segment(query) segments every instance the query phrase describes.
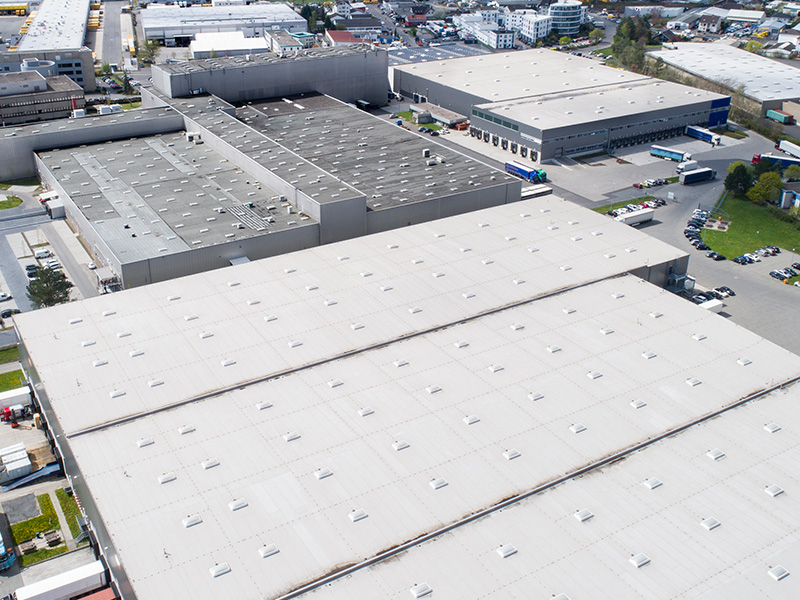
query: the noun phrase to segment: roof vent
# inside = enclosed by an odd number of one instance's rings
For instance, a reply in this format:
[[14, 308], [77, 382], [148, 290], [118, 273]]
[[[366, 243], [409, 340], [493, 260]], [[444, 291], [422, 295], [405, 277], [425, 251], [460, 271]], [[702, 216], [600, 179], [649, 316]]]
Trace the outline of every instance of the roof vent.
[[129, 352], [129, 356], [132, 357], [137, 357], [142, 355], [145, 353], [141, 350], [135, 349]]
[[364, 325], [362, 323], [358, 322], [356, 323], [351, 324], [351, 329], [355, 331], [358, 330], [363, 329], [364, 327]]
[[218, 460], [214, 458], [213, 458], [202, 461], [200, 464], [204, 470], [208, 470], [218, 466], [220, 464]]
[[298, 439], [301, 437], [299, 433], [295, 431], [293, 431], [283, 435], [283, 438], [286, 442], [290, 442]]
[[343, 383], [340, 379], [334, 379], [327, 382], [330, 388], [335, 388], [340, 386], [344, 384]]
[[226, 284], [230, 287], [234, 287], [240, 285], [240, 282], [236, 281], [230, 281]]
[[430, 394], [434, 394], [439, 392], [443, 390], [442, 389], [441, 387], [437, 385], [432, 385], [425, 388], [428, 393]]
[[491, 259], [487, 258], [481, 260], [482, 264], [487, 265], [493, 264], [494, 261]]
[[561, 351], [560, 347], [556, 345], [551, 345], [546, 347], [546, 350], [550, 353], [556, 353]]
[[333, 473], [328, 467], [324, 467], [314, 471], [314, 474], [318, 480], [324, 479], [333, 475]]
[[274, 405], [268, 401], [263, 401], [261, 402], [260, 402], [255, 405], [258, 411], [263, 410], [273, 407], [272, 406]]
[[453, 345], [457, 348], [463, 348], [469, 346], [469, 343], [465, 341], [456, 341]]
[[395, 367], [401, 367], [406, 366], [409, 364], [407, 360], [401, 359], [394, 361], [393, 363]]
[[302, 346], [303, 343], [300, 341], [293, 340], [295, 341], [290, 341], [288, 342], [288, 346], [291, 348]]
[[463, 418], [463, 422], [467, 424], [468, 425], [472, 425], [481, 421], [480, 420], [476, 415], [468, 415]]
[[173, 472], [168, 472], [163, 474], [158, 477], [158, 482], [161, 484], [165, 484], [169, 482], [173, 481], [177, 478]]
[[466, 292], [461, 295], [466, 299], [474, 298], [475, 296], [475, 294], [471, 292]]
[[231, 571], [230, 566], [226, 563], [219, 563], [210, 568], [209, 571], [212, 577], [216, 578], [228, 573]]
[[182, 520], [183, 525], [186, 529], [202, 523], [202, 519], [199, 514], [194, 514], [188, 516]]
[[420, 313], [422, 309], [418, 307], [411, 307], [408, 309], [409, 313], [414, 314]]
[[329, 299], [324, 301], [324, 305], [327, 306], [332, 306], [337, 304], [337, 301], [332, 299]]
[[154, 444], [154, 440], [151, 438], [142, 438], [138, 440], [137, 441], [137, 446], [138, 448], [142, 448]]
[[570, 600], [570, 599], [566, 594], [562, 593], [560, 593], [552, 598], [552, 600]]
[[712, 517], [710, 517], [701, 521], [700, 525], [701, 524], [706, 530], [711, 531], [715, 529], [722, 524], [716, 519]]
[[368, 271], [364, 271], [359, 274], [363, 277], [367, 277], [372, 276], [372, 272]]
[[517, 553], [517, 549], [511, 544], [503, 544], [496, 549], [496, 552], [503, 558], [507, 558]]
[[[613, 293], [612, 292], [611, 297], [615, 299], [620, 299], [624, 297], [624, 294], [620, 293]], [[626, 249], [626, 251], [631, 251], [631, 249]]]
[[365, 417], [369, 415], [374, 414], [374, 410], [369, 407], [365, 407], [358, 410], [358, 415], [362, 417]]
[[697, 341], [701, 341], [706, 339], [706, 337], [704, 334], [700, 333], [696, 333], [692, 335], [692, 338]]
[[518, 278], [512, 280], [514, 284], [518, 285], [526, 283], [525, 282], [525, 280], [520, 278]]
[[699, 385], [703, 382], [697, 378], [692, 377], [686, 380], [687, 385], [694, 387]]
[[739, 358], [738, 360], [737, 358], [737, 363], [742, 366], [746, 366], [751, 364], [752, 362], [750, 359], [746, 358]]
[[765, 488], [765, 492], [772, 497], [776, 497], [784, 493], [784, 490], [780, 486], [776, 485], [770, 485]]
[[427, 596], [431, 594], [433, 590], [428, 584], [423, 582], [424, 583], [413, 585], [409, 590], [413, 598], [421, 598]]
[[647, 403], [640, 399], [636, 399], [632, 401], [631, 400], [630, 404], [633, 408], [638, 409], [645, 407]]
[[717, 448], [707, 451], [706, 455], [710, 458], [716, 461], [720, 460], [726, 456], [724, 452]]
[[108, 364], [108, 361], [104, 359], [98, 359], [93, 361], [93, 366], [96, 367], [103, 366]]
[[184, 435], [195, 431], [195, 427], [192, 425], [185, 425], [178, 428], [178, 430], [179, 434]]
[[120, 389], [116, 390], [112, 390], [109, 394], [111, 398], [117, 398], [125, 395], [125, 391]]
[[781, 565], [777, 565], [771, 568], [766, 572], [777, 581], [780, 581], [789, 575], [791, 573]]
[[276, 544], [270, 544], [259, 548], [259, 554], [262, 558], [266, 558], [274, 555], [280, 552]]
[[247, 305], [250, 306], [256, 305], [260, 304], [260, 300], [256, 299], [249, 299], [251, 300], [247, 300]]
[[82, 347], [87, 347], [92, 346], [96, 344], [96, 341], [94, 340], [85, 340], [81, 342]]
[[580, 423], [578, 423], [571, 425], [569, 429], [573, 432], [573, 433], [578, 434], [586, 430], [587, 429], [584, 425]]
[[505, 369], [504, 368], [503, 366], [499, 364], [494, 364], [489, 367], [489, 371], [493, 373], [496, 373]]
[[654, 311], [649, 313], [649, 316], [653, 318], [659, 318], [663, 316], [662, 312]]
[[512, 330], [517, 331], [524, 329], [525, 326], [523, 324], [519, 323], [514, 323], [510, 326]]
[[650, 559], [643, 553], [639, 553], [630, 557], [629, 562], [637, 568], [640, 568], [650, 563]]
[[769, 424], [765, 424], [764, 429], [765, 430], [770, 433], [775, 433], [781, 430], [781, 427], [775, 423], [767, 423]]
[[617, 256], [613, 253], [607, 253], [603, 256], [607, 259], [612, 259], [616, 257]]
[[562, 309], [565, 314], [572, 314], [576, 312], [576, 309], [569, 307], [565, 307], [567, 308]]
[[248, 506], [247, 501], [243, 498], [238, 498], [228, 503], [228, 507], [232, 512], [239, 510]]
[[535, 247], [530, 247], [526, 250], [528, 250], [528, 252], [533, 253], [539, 252], [539, 248]]
[[614, 331], [614, 330], [610, 328], [603, 328], [599, 331], [604, 335], [609, 335], [615, 332]]
[[400, 440], [393, 443], [392, 446], [395, 451], [400, 451], [410, 447], [410, 445], [407, 441], [403, 440]]
[[517, 458], [521, 457], [521, 453], [515, 449], [508, 449], [502, 453], [503, 457], [507, 460], [513, 460]]
[[574, 517], [581, 522], [585, 522], [593, 518], [594, 514], [590, 510], [586, 509], [582, 509], [574, 513]]
[[587, 377], [588, 377], [593, 380], [602, 377], [602, 373], [598, 371], [594, 370], [587, 373]]
[[304, 288], [308, 291], [313, 291], [318, 289], [318, 286], [314, 284], [312, 284], [307, 286]]
[[651, 490], [655, 489], [662, 486], [664, 484], [657, 478], [653, 477], [646, 480], [643, 483], [644, 486]]
[[235, 359], [229, 358], [227, 359], [223, 359], [220, 364], [224, 367], [232, 366], [232, 365], [236, 364], [236, 363]]
[[199, 338], [202, 339], [207, 339], [211, 337], [213, 337], [214, 334], [211, 332], [200, 332], [199, 334]]
[[383, 285], [379, 287], [380, 291], [384, 292], [392, 290], [394, 288], [390, 285]]
[[175, 301], [180, 299], [180, 296], [178, 295], [171, 295], [167, 297], [168, 302], [169, 301]]
[[561, 270], [566, 272], [572, 269], [572, 267], [568, 265], [564, 265], [560, 267]]
[[537, 392], [532, 392], [528, 394], [528, 398], [533, 401], [537, 401], [543, 399], [544, 397], [543, 393]]
[[277, 316], [273, 315], [266, 315], [263, 319], [267, 322], [275, 321], [277, 318]]
[[364, 519], [368, 517], [368, 514], [362, 509], [358, 509], [351, 511], [348, 515], [352, 522], [357, 522]]
[[163, 380], [155, 378], [157, 379], [148, 380], [148, 385], [151, 389], [152, 388], [160, 386], [164, 384]]
[[448, 485], [448, 483], [445, 479], [441, 478], [435, 478], [430, 480], [429, 484], [434, 490], [438, 490]]
[[73, 318], [69, 320], [69, 324], [72, 325], [77, 324], [82, 322], [82, 318]]
[[642, 357], [649, 360], [650, 359], [657, 357], [657, 354], [651, 351], [646, 351], [642, 353]]

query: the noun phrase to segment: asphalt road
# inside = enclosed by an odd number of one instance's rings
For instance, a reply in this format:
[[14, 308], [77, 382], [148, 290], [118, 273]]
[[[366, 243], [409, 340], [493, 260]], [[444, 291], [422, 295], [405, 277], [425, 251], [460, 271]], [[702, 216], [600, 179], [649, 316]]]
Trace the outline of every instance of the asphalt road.
[[118, 0], [114, 1], [104, 1], [103, 31], [101, 55], [104, 62], [122, 64], [121, 34], [120, 19], [121, 9], [124, 3]]

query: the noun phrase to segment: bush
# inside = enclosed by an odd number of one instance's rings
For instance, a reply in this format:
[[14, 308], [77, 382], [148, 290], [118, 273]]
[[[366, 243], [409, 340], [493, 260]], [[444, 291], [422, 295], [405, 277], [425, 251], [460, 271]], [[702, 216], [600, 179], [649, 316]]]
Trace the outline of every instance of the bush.
[[73, 539], [77, 538], [80, 534], [80, 528], [77, 519], [82, 517], [80, 510], [74, 497], [70, 496], [64, 489], [59, 488], [55, 492]]

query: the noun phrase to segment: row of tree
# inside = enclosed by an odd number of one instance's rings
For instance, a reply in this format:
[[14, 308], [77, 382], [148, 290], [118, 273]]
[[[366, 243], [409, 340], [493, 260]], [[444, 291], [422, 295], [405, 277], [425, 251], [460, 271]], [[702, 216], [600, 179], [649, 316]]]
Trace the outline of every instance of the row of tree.
[[627, 17], [622, 20], [618, 27], [611, 46], [612, 55], [622, 64], [633, 71], [642, 72], [645, 66], [645, 46], [651, 45], [654, 41], [651, 35], [648, 17]]
[[[781, 176], [781, 167], [768, 160], [763, 160], [752, 167], [741, 161], [734, 162], [729, 166], [727, 175], [724, 184], [726, 189], [735, 193], [744, 195], [753, 203], [759, 205], [773, 204], [778, 203], [783, 185], [783, 180]], [[793, 165], [786, 168], [784, 174], [785, 178], [790, 181], [800, 180], [800, 166]]]

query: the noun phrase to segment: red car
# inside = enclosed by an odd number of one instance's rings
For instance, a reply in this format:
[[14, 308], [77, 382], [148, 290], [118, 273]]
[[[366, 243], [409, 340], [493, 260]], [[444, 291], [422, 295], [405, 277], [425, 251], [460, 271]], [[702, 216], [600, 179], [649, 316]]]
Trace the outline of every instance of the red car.
[[633, 187], [638, 189], [642, 189], [643, 187], [641, 183], [635, 183], [634, 182]]

